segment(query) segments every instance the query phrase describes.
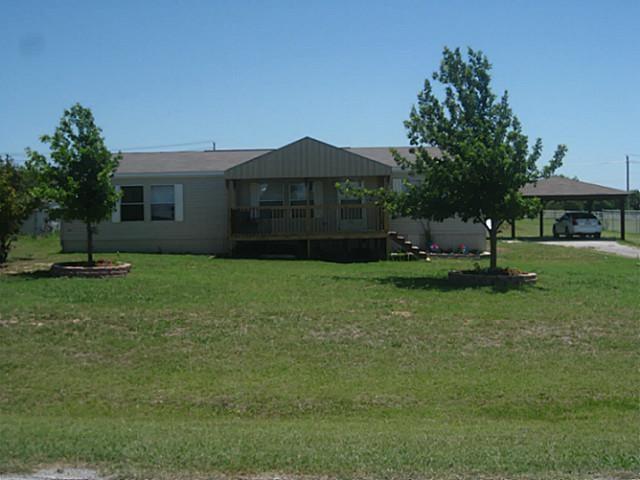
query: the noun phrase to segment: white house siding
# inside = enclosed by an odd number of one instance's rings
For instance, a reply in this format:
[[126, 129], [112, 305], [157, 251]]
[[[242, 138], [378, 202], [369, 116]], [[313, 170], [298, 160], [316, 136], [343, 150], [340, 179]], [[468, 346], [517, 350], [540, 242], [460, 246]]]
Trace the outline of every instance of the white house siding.
[[[137, 222], [116, 222], [108, 220], [99, 224], [95, 238], [95, 251], [177, 252], [227, 254], [227, 194], [223, 175], [215, 176], [191, 176], [123, 177], [114, 179], [114, 184], [122, 186], [133, 185], [142, 185], [144, 189], [144, 202], [145, 220]], [[151, 185], [167, 185], [178, 184], [183, 186], [183, 221], [151, 221], [150, 190]], [[86, 236], [84, 224], [78, 222], [64, 222], [61, 231], [62, 250], [68, 252], [86, 250]]]
[[426, 228], [430, 233], [431, 241], [437, 243], [442, 249], [455, 249], [462, 243], [469, 248], [484, 251], [486, 248], [486, 232], [482, 225], [468, 222], [464, 222], [458, 219], [448, 219], [442, 222], [431, 222], [424, 220], [415, 220], [410, 218], [403, 217], [390, 220], [390, 228], [402, 235], [405, 236], [415, 244], [422, 248], [426, 248]]
[[[390, 229], [406, 237], [421, 248], [427, 248], [426, 241], [428, 230], [432, 242], [437, 243], [442, 249], [455, 249], [462, 243], [470, 249], [485, 251], [486, 247], [486, 231], [482, 225], [469, 222], [464, 222], [453, 217], [442, 222], [437, 222], [400, 217], [390, 219]], [[392, 176], [392, 186], [397, 186], [397, 179], [413, 181], [405, 171], [394, 169]]]

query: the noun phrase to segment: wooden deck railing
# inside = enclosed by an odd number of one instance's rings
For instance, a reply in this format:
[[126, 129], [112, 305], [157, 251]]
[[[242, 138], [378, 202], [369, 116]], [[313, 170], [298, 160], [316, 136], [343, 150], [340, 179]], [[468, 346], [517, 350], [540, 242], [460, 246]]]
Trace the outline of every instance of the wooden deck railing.
[[382, 233], [386, 231], [385, 218], [384, 212], [381, 207], [370, 204], [359, 204], [355, 205], [330, 205], [244, 207], [232, 208], [230, 212], [231, 235], [238, 237], [244, 236], [251, 237], [319, 237], [331, 235], [366, 233]]

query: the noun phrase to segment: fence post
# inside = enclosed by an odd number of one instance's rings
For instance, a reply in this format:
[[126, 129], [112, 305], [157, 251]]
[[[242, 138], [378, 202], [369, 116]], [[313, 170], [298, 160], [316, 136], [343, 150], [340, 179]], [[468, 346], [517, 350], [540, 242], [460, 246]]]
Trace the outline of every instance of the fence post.
[[622, 197], [620, 201], [620, 227], [621, 239], [625, 241], [625, 209], [626, 197]]

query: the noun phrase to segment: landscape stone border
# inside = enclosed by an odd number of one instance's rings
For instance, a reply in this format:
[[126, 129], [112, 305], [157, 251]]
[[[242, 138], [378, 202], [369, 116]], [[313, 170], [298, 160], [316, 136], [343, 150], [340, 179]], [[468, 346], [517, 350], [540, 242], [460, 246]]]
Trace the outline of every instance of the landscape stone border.
[[507, 275], [474, 273], [455, 270], [448, 273], [448, 280], [453, 284], [461, 286], [520, 286], [526, 284], [534, 284], [537, 280], [537, 274], [532, 272]]
[[50, 271], [53, 276], [57, 276], [91, 278], [118, 277], [124, 277], [131, 271], [131, 263], [107, 264], [99, 264], [92, 266], [88, 266], [84, 264], [70, 262], [68, 263], [57, 263], [52, 265]]

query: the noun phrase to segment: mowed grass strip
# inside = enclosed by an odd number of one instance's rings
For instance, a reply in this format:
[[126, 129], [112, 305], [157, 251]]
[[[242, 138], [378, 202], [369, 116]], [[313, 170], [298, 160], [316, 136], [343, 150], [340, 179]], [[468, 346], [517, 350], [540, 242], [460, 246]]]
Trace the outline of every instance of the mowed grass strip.
[[640, 266], [634, 260], [574, 249], [530, 244], [500, 244], [501, 264], [538, 272], [540, 279], [535, 287], [500, 292], [489, 288], [451, 288], [444, 279], [449, 268], [473, 268], [473, 261], [385, 262], [346, 265], [325, 262], [235, 260], [186, 255], [103, 254], [135, 264], [128, 278], [97, 280], [50, 278], [41, 273], [46, 262], [83, 256], [59, 254], [56, 237], [20, 240], [9, 265], [0, 274], [0, 471], [24, 469], [47, 463], [88, 464], [124, 474], [184, 476], [221, 472], [230, 474], [270, 472], [380, 478], [487, 474], [547, 477], [634, 473], [640, 471], [638, 343], [640, 312]]

